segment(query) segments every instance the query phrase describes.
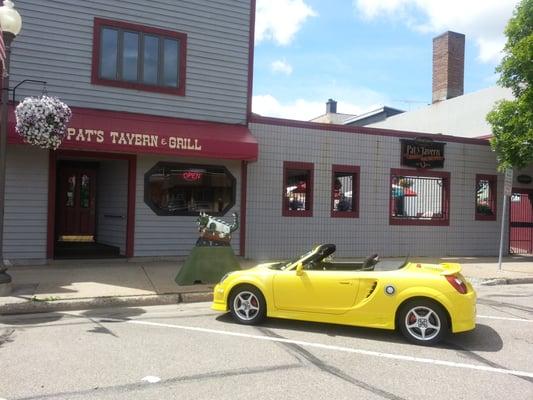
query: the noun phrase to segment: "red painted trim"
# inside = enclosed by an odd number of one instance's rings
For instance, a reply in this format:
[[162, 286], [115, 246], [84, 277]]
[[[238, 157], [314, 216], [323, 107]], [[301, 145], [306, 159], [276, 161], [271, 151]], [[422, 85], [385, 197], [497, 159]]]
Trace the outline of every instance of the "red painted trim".
[[56, 175], [57, 171], [56, 167], [57, 153], [54, 151], [49, 151], [48, 180], [48, 200], [47, 231], [47, 259], [54, 259], [55, 226], [56, 194]]
[[[282, 200], [282, 216], [287, 217], [313, 217], [313, 200], [314, 178], [314, 163], [284, 161], [283, 166], [283, 177]], [[309, 186], [306, 190], [306, 203], [309, 207], [305, 210], [299, 211], [289, 209], [288, 199], [285, 193], [287, 185], [287, 169], [306, 170], [309, 172]]]
[[247, 169], [248, 165], [247, 161], [241, 161], [241, 192], [240, 209], [241, 213], [240, 232], [240, 246], [239, 254], [242, 258], [245, 256], [246, 244], [246, 226], [247, 204]]
[[[417, 169], [399, 169], [393, 168], [390, 173], [389, 188], [389, 225], [399, 225], [422, 226], [449, 226], [450, 216], [450, 195], [451, 189], [450, 172]], [[393, 180], [393, 176], [399, 176], [397, 175], [410, 176], [433, 177], [442, 178], [444, 185], [443, 189], [444, 193], [443, 204], [443, 214], [445, 215], [445, 219], [435, 220], [428, 220], [410, 219], [393, 217], [392, 214], [394, 206], [391, 191]]]
[[[186, 64], [187, 34], [158, 28], [125, 22], [100, 18], [95, 17], [93, 27], [93, 49], [92, 60], [91, 83], [95, 85], [100, 85], [117, 87], [168, 94], [185, 96], [186, 69]], [[121, 29], [175, 38], [180, 42], [179, 78], [178, 87], [174, 88], [140, 83], [105, 79], [99, 77], [100, 37], [101, 26], [115, 27]]]
[[55, 151], [50, 151], [49, 160], [48, 210], [47, 231], [47, 257], [52, 259], [54, 255], [55, 233], [55, 219], [56, 197], [56, 161], [59, 156], [64, 157], [90, 158], [105, 159], [115, 159], [128, 161], [128, 198], [126, 238], [126, 257], [133, 257], [134, 251], [135, 208], [136, 186], [136, 170], [137, 156], [131, 154], [107, 153], [72, 150], [59, 150]]
[[292, 120], [252, 115], [250, 119], [250, 123], [256, 123], [288, 127], [293, 127], [319, 130], [371, 135], [392, 137], [405, 138], [422, 138], [447, 142], [479, 145], [486, 146], [490, 146], [490, 141], [482, 139], [458, 137], [454, 136], [416, 132], [394, 130], [378, 128], [351, 126]]
[[134, 256], [135, 215], [136, 195], [136, 186], [137, 164], [137, 156], [135, 155], [128, 160], [128, 188], [127, 223], [126, 246], [126, 257], [130, 258]]
[[474, 204], [475, 220], [486, 221], [496, 221], [497, 217], [497, 175], [476, 174], [475, 188], [477, 189], [478, 183], [481, 180], [487, 180], [489, 183], [489, 195], [492, 200], [492, 205], [491, 209], [494, 215], [490, 215], [479, 214], [477, 211], [477, 193], [475, 190], [474, 197]]
[[[360, 166], [342, 165], [332, 165], [331, 193], [330, 194], [331, 200], [330, 209], [331, 211], [330, 216], [333, 218], [359, 218], [359, 209], [360, 187]], [[353, 174], [352, 191], [353, 211], [348, 212], [344, 211], [336, 211], [333, 209], [334, 201], [334, 192], [335, 172], [347, 172]]]
[[252, 115], [252, 107], [253, 85], [254, 52], [255, 27], [256, 1], [257, 0], [251, 0], [250, 18], [249, 37], [248, 77], [247, 98], [247, 124], [248, 124]]

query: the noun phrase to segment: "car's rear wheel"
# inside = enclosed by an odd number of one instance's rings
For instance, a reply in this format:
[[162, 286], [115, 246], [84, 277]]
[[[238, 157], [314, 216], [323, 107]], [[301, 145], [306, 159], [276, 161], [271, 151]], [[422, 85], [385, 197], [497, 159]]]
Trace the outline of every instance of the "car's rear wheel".
[[233, 290], [230, 297], [229, 304], [231, 313], [234, 319], [239, 323], [249, 325], [259, 324], [266, 316], [266, 302], [261, 292], [253, 286], [249, 285], [242, 285]]
[[416, 299], [410, 301], [403, 305], [400, 311], [398, 321], [401, 332], [410, 342], [421, 345], [432, 345], [438, 343], [447, 335], [449, 328], [446, 313], [440, 305], [432, 301], [424, 299]]

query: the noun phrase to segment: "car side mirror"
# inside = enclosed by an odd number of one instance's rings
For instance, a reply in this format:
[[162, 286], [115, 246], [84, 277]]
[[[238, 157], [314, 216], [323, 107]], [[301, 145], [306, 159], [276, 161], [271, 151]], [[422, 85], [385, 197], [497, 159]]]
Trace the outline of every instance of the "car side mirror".
[[302, 264], [301, 262], [297, 264], [296, 269], [296, 275], [301, 276], [299, 275], [303, 275], [304, 270], [303, 266], [303, 262]]

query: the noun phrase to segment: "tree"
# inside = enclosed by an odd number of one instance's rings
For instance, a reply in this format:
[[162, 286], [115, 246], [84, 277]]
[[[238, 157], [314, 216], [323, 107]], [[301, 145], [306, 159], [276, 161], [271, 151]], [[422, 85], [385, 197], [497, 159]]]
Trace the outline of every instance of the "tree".
[[493, 137], [490, 144], [497, 154], [500, 171], [513, 167], [521, 169], [533, 162], [533, 26], [533, 0], [522, 0], [515, 9], [513, 16], [509, 21], [505, 31], [507, 42], [504, 49], [504, 56], [496, 71], [501, 74], [497, 83], [512, 90], [515, 100], [511, 101], [504, 100], [497, 103], [495, 107], [487, 116], [487, 120], [492, 127]]

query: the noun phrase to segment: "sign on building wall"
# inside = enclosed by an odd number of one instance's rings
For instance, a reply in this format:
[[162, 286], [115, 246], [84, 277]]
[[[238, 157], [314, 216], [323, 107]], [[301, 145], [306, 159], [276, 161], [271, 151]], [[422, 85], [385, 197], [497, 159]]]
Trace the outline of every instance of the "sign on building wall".
[[444, 147], [446, 143], [421, 140], [400, 139], [401, 145], [401, 165], [418, 168], [443, 168], [445, 159], [444, 154]]

